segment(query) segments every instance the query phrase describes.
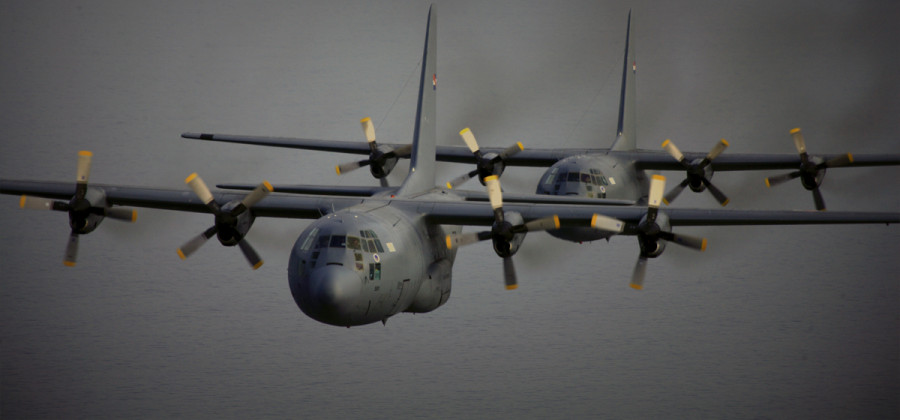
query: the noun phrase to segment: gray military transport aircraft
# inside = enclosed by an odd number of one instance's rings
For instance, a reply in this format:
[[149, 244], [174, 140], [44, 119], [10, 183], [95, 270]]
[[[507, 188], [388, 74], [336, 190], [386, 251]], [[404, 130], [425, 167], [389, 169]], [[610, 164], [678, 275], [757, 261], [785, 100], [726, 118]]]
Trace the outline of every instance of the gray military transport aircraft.
[[[549, 167], [538, 182], [536, 193], [542, 195], [623, 200], [620, 204], [646, 202], [649, 179], [645, 171], [686, 171], [685, 178], [664, 195], [663, 202], [669, 204], [687, 187], [696, 192], [709, 191], [723, 207], [730, 201], [711, 181], [715, 170], [729, 171], [789, 169], [794, 172], [764, 179], [769, 187], [800, 177], [803, 187], [812, 192], [816, 208], [825, 211], [824, 199], [819, 189], [827, 169], [839, 167], [900, 165], [900, 154], [837, 154], [809, 156], [799, 127], [790, 131], [799, 154], [721, 154], [729, 145], [723, 138], [707, 153], [682, 153], [670, 139], [661, 143], [665, 152], [640, 149], [636, 148], [635, 93], [636, 65], [630, 32], [632, 15], [628, 12], [617, 130], [615, 140], [609, 149], [527, 149], [519, 142], [505, 149], [481, 149], [468, 127], [459, 133], [468, 147], [436, 146], [437, 161], [465, 163], [475, 162], [476, 168], [448, 182], [448, 188], [454, 188], [477, 176], [483, 185], [490, 174], [500, 176], [506, 166]], [[340, 175], [367, 165], [373, 176], [381, 181], [382, 188], [387, 187], [386, 178], [400, 158], [408, 158], [411, 148], [408, 144], [378, 144], [371, 121], [367, 118], [362, 120], [367, 143], [347, 141], [200, 133], [183, 133], [183, 138], [368, 155], [366, 159], [344, 163], [335, 168]], [[562, 229], [550, 233], [560, 238], [579, 242], [600, 239], [606, 234], [586, 229]], [[323, 191], [321, 186], [275, 186], [279, 192], [314, 193]], [[367, 196], [384, 190], [378, 188], [352, 187], [339, 189], [341, 194]], [[222, 189], [253, 189], [253, 185], [221, 184]], [[469, 200], [486, 200], [482, 194], [466, 195]]]
[[[211, 192], [196, 172], [185, 179], [191, 190], [103, 185], [88, 185], [91, 153], [80, 152], [76, 183], [0, 179], [0, 193], [21, 195], [21, 207], [68, 211], [71, 237], [64, 262], [74, 266], [79, 235], [93, 231], [105, 217], [134, 221], [135, 211], [112, 206], [133, 206], [214, 214], [214, 225], [179, 248], [178, 255], [185, 259], [215, 234], [222, 245], [239, 247], [253, 268], [261, 266], [262, 260], [244, 238], [257, 217], [314, 219], [298, 238], [289, 256], [288, 281], [295, 302], [306, 315], [325, 324], [348, 327], [385, 321], [399, 312], [430, 312], [447, 302], [451, 289], [451, 273], [458, 245], [491, 239], [496, 253], [503, 258], [505, 279], [508, 289], [517, 286], [512, 258], [528, 231], [568, 227], [638, 236], [641, 251], [632, 284], [640, 288], [645, 260], [661, 254], [666, 240], [696, 249], [704, 249], [706, 240], [672, 233], [672, 226], [712, 225], [900, 223], [900, 213], [856, 212], [746, 211], [683, 209], [659, 210], [665, 179], [657, 174], [650, 179], [648, 203], [583, 204], [583, 199], [559, 197], [555, 204], [521, 199], [519, 203], [504, 204], [497, 176], [485, 176], [490, 204], [470, 200], [447, 188], [435, 186], [436, 88], [432, 83], [436, 74], [436, 8], [429, 9], [408, 175], [399, 187], [383, 189], [368, 197], [316, 194], [286, 194], [273, 192], [273, 186], [265, 181], [246, 196], [224, 192]], [[461, 225], [491, 226], [486, 232], [462, 233]]]

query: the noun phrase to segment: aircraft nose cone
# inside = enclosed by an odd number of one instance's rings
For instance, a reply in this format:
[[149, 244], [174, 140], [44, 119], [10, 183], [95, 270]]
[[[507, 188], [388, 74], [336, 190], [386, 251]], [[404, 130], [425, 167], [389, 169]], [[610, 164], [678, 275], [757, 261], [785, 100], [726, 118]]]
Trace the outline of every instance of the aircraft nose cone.
[[330, 265], [321, 268], [317, 268], [310, 273], [309, 280], [309, 293], [311, 298], [312, 308], [316, 318], [328, 323], [339, 325], [348, 325], [351, 321], [351, 315], [361, 293], [362, 286], [359, 274], [342, 266]]

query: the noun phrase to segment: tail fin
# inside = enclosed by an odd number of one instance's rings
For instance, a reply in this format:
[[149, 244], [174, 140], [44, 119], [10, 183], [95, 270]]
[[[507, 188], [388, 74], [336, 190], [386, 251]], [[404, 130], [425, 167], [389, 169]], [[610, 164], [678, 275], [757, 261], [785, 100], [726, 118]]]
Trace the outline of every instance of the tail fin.
[[[632, 150], [636, 148], [635, 86], [636, 64], [634, 56], [635, 52], [630, 38], [631, 20], [631, 11], [629, 11], [627, 28], [626, 33], [626, 40], [621, 90], [619, 108], [617, 135], [616, 139], [610, 150]], [[629, 67], [631, 67], [630, 77], [629, 75]]]
[[418, 100], [409, 173], [397, 193], [398, 196], [409, 196], [435, 188], [436, 144], [436, 53], [437, 29], [436, 6], [432, 4], [429, 11], [426, 33]]

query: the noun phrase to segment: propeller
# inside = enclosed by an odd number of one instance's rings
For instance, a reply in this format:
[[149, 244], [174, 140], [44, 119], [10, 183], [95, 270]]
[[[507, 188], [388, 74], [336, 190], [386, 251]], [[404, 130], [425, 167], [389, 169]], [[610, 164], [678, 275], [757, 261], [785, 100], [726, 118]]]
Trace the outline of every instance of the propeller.
[[671, 140], [668, 139], [661, 145], [670, 155], [680, 162], [687, 172], [685, 179], [669, 191], [663, 198], [663, 202], [668, 205], [688, 186], [695, 192], [702, 192], [705, 188], [711, 193], [722, 206], [726, 206], [730, 200], [718, 188], [713, 185], [709, 179], [713, 173], [712, 168], [708, 165], [730, 145], [725, 139], [721, 139], [703, 159], [699, 159], [689, 162], [682, 153]]
[[207, 186], [196, 172], [186, 178], [185, 182], [211, 211], [215, 217], [214, 225], [188, 241], [177, 250], [179, 257], [185, 259], [202, 246], [210, 238], [215, 234], [224, 247], [238, 245], [247, 260], [253, 269], [258, 269], [264, 262], [248, 242], [245, 237], [254, 220], [254, 215], [248, 210], [254, 205], [267, 196], [274, 188], [268, 181], [264, 181], [241, 200], [234, 200], [222, 206], [218, 204]]
[[469, 127], [460, 131], [460, 135], [474, 156], [476, 163], [476, 169], [466, 173], [458, 177], [453, 179], [446, 184], [449, 189], [458, 187], [473, 177], [477, 176], [482, 184], [486, 186], [486, 178], [493, 175], [500, 176], [505, 168], [504, 160], [509, 157], [523, 150], [523, 144], [519, 142], [507, 148], [498, 154], [494, 153], [483, 154], [480, 149], [474, 136]]
[[662, 200], [665, 187], [665, 177], [658, 175], [652, 175], [647, 210], [645, 215], [637, 227], [637, 233], [640, 250], [639, 256], [634, 269], [630, 285], [634, 289], [641, 290], [643, 286], [648, 258], [654, 258], [660, 255], [665, 247], [661, 240], [701, 251], [705, 250], [707, 242], [705, 238], [700, 238], [672, 233], [668, 221], [668, 217], [659, 212], [660, 201]]
[[495, 251], [503, 260], [504, 279], [507, 290], [517, 289], [517, 278], [512, 258], [524, 238], [524, 234], [528, 232], [555, 229], [560, 228], [559, 219], [556, 215], [540, 219], [533, 220], [526, 223], [519, 214], [514, 212], [504, 213], [503, 208], [501, 188], [499, 178], [495, 175], [491, 175], [485, 178], [491, 206], [494, 212], [495, 219], [490, 231], [460, 233], [448, 235], [446, 239], [448, 249], [463, 246], [490, 239], [492, 239]]
[[388, 187], [386, 178], [397, 163], [398, 158], [403, 157], [408, 157], [412, 149], [412, 145], [406, 145], [396, 149], [386, 145], [378, 146], [376, 142], [376, 138], [374, 126], [370, 118], [366, 117], [360, 121], [362, 128], [367, 140], [370, 150], [369, 158], [363, 160], [347, 162], [336, 166], [336, 171], [338, 175], [347, 173], [364, 166], [369, 166], [372, 175], [380, 180], [383, 187]]
[[106, 196], [102, 190], [88, 188], [88, 181], [92, 158], [92, 153], [88, 151], [79, 151], [78, 157], [75, 194], [68, 202], [24, 195], [20, 198], [20, 207], [28, 209], [66, 211], [69, 215], [70, 233], [63, 262], [67, 266], [75, 266], [78, 249], [79, 236], [93, 231], [105, 217], [113, 219], [130, 222], [136, 221], [137, 213], [134, 209], [118, 208], [112, 208], [106, 205]]
[[826, 209], [823, 197], [819, 190], [819, 186], [823, 179], [827, 168], [847, 166], [853, 162], [852, 154], [841, 155], [827, 161], [822, 161], [822, 159], [809, 156], [807, 152], [805, 142], [800, 128], [796, 128], [790, 131], [796, 148], [801, 158], [801, 163], [798, 170], [782, 175], [766, 178], [765, 182], [767, 187], [772, 187], [799, 177], [804, 188], [812, 192], [817, 211], [823, 211]]

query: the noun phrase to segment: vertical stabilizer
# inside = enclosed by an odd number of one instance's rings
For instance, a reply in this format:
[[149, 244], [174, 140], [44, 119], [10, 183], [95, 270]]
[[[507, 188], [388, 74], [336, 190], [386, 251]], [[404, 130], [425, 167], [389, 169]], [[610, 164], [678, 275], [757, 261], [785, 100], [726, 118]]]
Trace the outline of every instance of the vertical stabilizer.
[[431, 5], [429, 12], [422, 63], [422, 67], [417, 108], [413, 138], [409, 173], [396, 195], [401, 196], [410, 196], [435, 188], [436, 136], [436, 90], [437, 86], [436, 67], [436, 41], [437, 36], [436, 9], [435, 5]]
[[610, 150], [631, 150], [636, 149], [636, 137], [635, 86], [636, 64], [634, 47], [630, 36], [631, 22], [631, 11], [629, 11], [626, 33], [626, 38], [621, 90], [619, 106], [619, 110], [617, 132], [617, 137]]

